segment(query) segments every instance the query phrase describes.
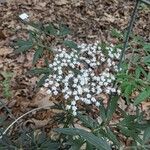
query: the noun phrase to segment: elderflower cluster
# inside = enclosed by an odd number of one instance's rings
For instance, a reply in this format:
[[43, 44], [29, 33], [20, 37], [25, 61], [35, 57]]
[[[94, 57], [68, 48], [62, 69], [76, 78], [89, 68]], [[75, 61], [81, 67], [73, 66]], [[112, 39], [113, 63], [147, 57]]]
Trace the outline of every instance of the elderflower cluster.
[[119, 71], [117, 66], [120, 55], [121, 49], [114, 49], [113, 45], [106, 47], [104, 51], [101, 46], [97, 42], [93, 44], [82, 44], [77, 47], [81, 50], [77, 51], [72, 48], [70, 52], [64, 48], [55, 49], [56, 54], [52, 63], [49, 64], [49, 66], [51, 73], [45, 81], [44, 86], [47, 90], [47, 94], [56, 95], [62, 93], [67, 103], [66, 110], [72, 110], [73, 115], [77, 115], [77, 101], [81, 101], [87, 104], [93, 104], [98, 107], [100, 104], [98, 100], [101, 93], [108, 94], [116, 92], [120, 95], [120, 91], [113, 87], [113, 83], [115, 79], [114, 74]]

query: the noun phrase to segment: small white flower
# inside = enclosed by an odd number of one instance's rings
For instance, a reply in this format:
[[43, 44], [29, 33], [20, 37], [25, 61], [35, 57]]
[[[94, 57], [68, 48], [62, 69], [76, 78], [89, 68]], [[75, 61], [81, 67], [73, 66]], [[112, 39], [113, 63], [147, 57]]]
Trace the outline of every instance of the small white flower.
[[81, 96], [83, 92], [83, 91], [81, 87], [79, 85], [78, 88], [78, 92]]
[[121, 94], [121, 90], [118, 89], [117, 92], [119, 96]]
[[73, 91], [73, 95], [77, 95], [79, 93], [77, 91]]
[[87, 88], [82, 89], [86, 92], [89, 92], [89, 89]]
[[72, 110], [75, 111], [77, 110], [77, 107], [76, 106], [72, 106]]
[[52, 86], [52, 90], [56, 90], [57, 88], [54, 86]]
[[112, 58], [115, 56], [111, 53], [107, 54]]
[[62, 73], [62, 70], [59, 70], [58, 73], [60, 75], [62, 75], [63, 71]]
[[49, 64], [50, 69], [52, 67], [54, 66], [51, 64]]
[[72, 101], [71, 104], [72, 105], [76, 105], [76, 101]]
[[86, 83], [85, 82], [83, 78], [80, 83], [82, 86]]
[[95, 88], [91, 88], [91, 90], [94, 94], [95, 91]]
[[48, 94], [52, 94], [51, 90], [49, 89], [45, 92]]
[[53, 70], [56, 71], [57, 69], [57, 67], [54, 67]]
[[42, 91], [44, 91], [44, 88], [42, 87], [39, 89]]
[[80, 99], [79, 96], [76, 95], [75, 98], [76, 101]]
[[97, 92], [98, 94], [102, 92], [102, 91], [101, 87], [97, 86]]
[[63, 68], [60, 66], [58, 66], [58, 70], [61, 70]]
[[99, 64], [100, 66], [100, 62], [96, 62], [98, 66]]
[[55, 62], [54, 61], [53, 66], [57, 66], [57, 63]]
[[88, 99], [87, 98], [84, 102], [87, 104], [91, 104], [91, 101]]
[[111, 88], [112, 93], [113, 92], [116, 92], [116, 89], [115, 88]]
[[92, 102], [96, 102], [96, 100], [93, 96], [91, 99]]
[[[97, 85], [94, 83], [90, 84], [94, 87]], [[97, 79], [97, 78], [96, 77], [96, 79]]]
[[22, 13], [22, 14], [18, 16], [23, 20], [25, 20], [29, 18], [29, 17], [26, 13]]
[[78, 115], [77, 114], [76, 110], [75, 112], [74, 110], [72, 114], [74, 115], [72, 116], [74, 116]]
[[101, 105], [99, 104], [101, 103], [97, 102], [94, 104], [98, 107]]
[[101, 59], [102, 63], [103, 62], [106, 60], [103, 56]]
[[91, 94], [87, 94], [87, 98], [91, 98], [92, 97]]
[[44, 87], [48, 87], [49, 85], [49, 83], [45, 83], [44, 86]]
[[70, 104], [69, 106], [68, 104], [66, 107], [66, 110], [70, 110], [71, 108]]
[[64, 95], [64, 98], [67, 99], [69, 98], [69, 95], [65, 94], [67, 95]]
[[54, 90], [56, 91], [53, 91], [53, 94], [56, 95], [58, 94], [58, 91]]
[[95, 77], [95, 73], [94, 75], [93, 71], [90, 75], [93, 77]]
[[98, 83], [100, 86], [103, 86], [104, 83], [101, 81]]
[[83, 75], [83, 77], [88, 77], [88, 73], [85, 72]]
[[60, 53], [59, 56], [61, 58], [63, 58], [64, 54], [63, 56], [63, 53]]
[[69, 90], [69, 88], [67, 86], [64, 88], [65, 92]]
[[59, 83], [55, 83], [55, 86], [58, 87], [59, 87]]
[[111, 79], [107, 79], [107, 82], [110, 83], [113, 81]]
[[107, 86], [109, 83], [108, 82], [104, 82], [104, 86]]
[[55, 73], [53, 76], [54, 80], [57, 76]]
[[100, 78], [103, 83], [105, 81], [105, 77], [103, 76], [100, 77]]
[[110, 94], [110, 89], [107, 89], [104, 91], [108, 94]]
[[73, 81], [75, 82], [73, 83], [77, 83], [78, 81], [78, 79], [76, 77]]
[[90, 64], [92, 62], [90, 60], [86, 59], [86, 63]]
[[71, 78], [75, 75], [72, 74], [69, 74], [68, 77]]
[[115, 79], [114, 75], [110, 74], [112, 75], [110, 76], [112, 80], [116, 80]]
[[72, 91], [70, 90], [66, 92], [68, 93], [66, 94], [71, 95], [72, 93]]
[[72, 87], [75, 87], [73, 88], [77, 87], [77, 84], [73, 84]]

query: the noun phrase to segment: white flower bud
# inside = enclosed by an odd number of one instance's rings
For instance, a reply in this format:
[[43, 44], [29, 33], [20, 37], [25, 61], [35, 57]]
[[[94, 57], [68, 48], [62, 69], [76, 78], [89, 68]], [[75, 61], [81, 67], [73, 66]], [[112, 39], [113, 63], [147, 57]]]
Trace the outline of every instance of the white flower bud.
[[70, 110], [71, 108], [70, 104], [69, 106], [68, 104], [66, 107], [66, 110]]

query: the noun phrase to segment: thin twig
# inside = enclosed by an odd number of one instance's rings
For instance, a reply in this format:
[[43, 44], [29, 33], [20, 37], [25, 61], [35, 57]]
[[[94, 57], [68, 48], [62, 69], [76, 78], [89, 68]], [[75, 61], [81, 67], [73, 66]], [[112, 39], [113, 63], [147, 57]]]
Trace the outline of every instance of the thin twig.
[[3, 136], [4, 135], [5, 135], [10, 128], [17, 122], [22, 118], [27, 115], [33, 112], [47, 107], [51, 107], [53, 105], [45, 105], [47, 106], [42, 106], [38, 108], [33, 109], [27, 112], [21, 116], [19, 117], [8, 126], [4, 131], [0, 137], [0, 140]]

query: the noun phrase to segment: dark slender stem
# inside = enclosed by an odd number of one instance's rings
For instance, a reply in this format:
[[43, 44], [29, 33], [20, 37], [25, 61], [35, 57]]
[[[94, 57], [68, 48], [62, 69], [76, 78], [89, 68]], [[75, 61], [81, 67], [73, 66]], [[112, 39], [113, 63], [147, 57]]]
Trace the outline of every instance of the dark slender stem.
[[[128, 24], [128, 28], [127, 32], [125, 36], [124, 42], [123, 49], [121, 53], [120, 60], [118, 65], [118, 69], [120, 69], [121, 64], [123, 60], [126, 48], [127, 48], [128, 44], [129, 37], [132, 30], [133, 26], [136, 16], [138, 8], [140, 1], [141, 0], [136, 0], [136, 2], [133, 12], [131, 16], [131, 18]], [[112, 92], [109, 97], [109, 102], [110, 102], [113, 96]], [[116, 84], [116, 81], [113, 85], [113, 88]]]
[[125, 51], [128, 45], [128, 43], [131, 31], [132, 31], [133, 26], [136, 16], [138, 8], [140, 1], [141, 0], [136, 0], [136, 3], [132, 14], [131, 17], [128, 27], [127, 34], [126, 32], [124, 43], [122, 52], [120, 58], [119, 65], [119, 69], [120, 67], [120, 66], [124, 58]]

